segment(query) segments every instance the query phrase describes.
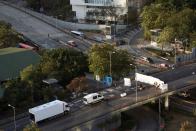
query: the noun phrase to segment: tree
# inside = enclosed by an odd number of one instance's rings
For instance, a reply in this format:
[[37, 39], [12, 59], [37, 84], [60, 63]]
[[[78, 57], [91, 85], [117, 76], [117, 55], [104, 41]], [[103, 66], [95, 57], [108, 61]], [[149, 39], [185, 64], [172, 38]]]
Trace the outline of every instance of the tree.
[[24, 131], [41, 131], [41, 128], [40, 130], [36, 124], [32, 122], [32, 123], [26, 126], [23, 130]]
[[28, 87], [31, 92], [31, 101], [32, 103], [37, 100], [39, 100], [39, 97], [40, 99], [42, 95], [41, 90], [42, 80], [43, 80], [45, 76], [44, 75], [41, 71], [38, 65], [31, 65], [23, 69], [20, 73], [21, 82], [22, 81], [23, 81], [27, 83], [26, 87]]
[[173, 28], [175, 33], [175, 37], [177, 37], [177, 38], [182, 40], [186, 38], [189, 38], [189, 34], [195, 30], [196, 29], [195, 27], [196, 15], [195, 11], [192, 10], [188, 8], [185, 8], [185, 9], [173, 15], [169, 18], [168, 19], [167, 26], [168, 24], [168, 26]]
[[72, 80], [68, 86], [67, 84], [67, 88], [72, 92], [76, 92], [76, 93], [87, 90], [88, 87], [86, 77], [82, 76], [83, 77], [77, 77]]
[[145, 38], [149, 37], [149, 30], [152, 29], [159, 28], [157, 29], [162, 29], [167, 26], [167, 21], [168, 17], [170, 17], [174, 12], [167, 7], [165, 7], [160, 4], [152, 4], [149, 6], [145, 6], [141, 14], [142, 22], [141, 24], [143, 29], [144, 29], [144, 32]]
[[128, 22], [127, 20], [128, 24], [136, 24], [138, 17], [138, 13], [136, 8], [130, 7], [129, 6], [128, 13]]
[[[19, 81], [21, 80], [20, 79], [16, 79], [14, 80], [10, 80], [5, 83], [4, 84], [5, 91], [2, 100], [6, 103], [10, 103], [11, 105], [15, 105], [17, 107], [29, 106], [29, 104], [31, 100], [31, 96], [29, 88], [26, 85], [28, 84], [24, 82]], [[0, 105], [1, 108], [7, 109], [7, 106], [7, 104], [5, 105]], [[5, 106], [6, 106], [5, 108], [4, 106]]]
[[61, 19], [69, 19], [73, 17], [74, 16], [74, 12], [73, 14], [71, 6], [70, 3], [70, 1], [68, 0], [54, 0], [56, 1], [52, 0], [26, 0], [29, 7], [30, 7], [37, 11], [41, 11], [40, 9], [42, 8], [44, 13], [47, 13], [45, 14], [52, 16], [50, 15], [57, 17]]
[[69, 81], [75, 77], [79, 76], [84, 74], [84, 72], [88, 71], [87, 58], [82, 52], [74, 51], [76, 50], [66, 49], [55, 49], [48, 51], [44, 52], [40, 63], [40, 69], [42, 73], [46, 76], [54, 77], [55, 78], [60, 81], [60, 83], [64, 84], [68, 84]]
[[173, 28], [169, 27], [165, 27], [167, 28], [163, 28], [165, 29], [161, 32], [159, 38], [158, 36], [158, 41], [161, 45], [162, 46], [162, 50], [163, 52], [163, 48], [165, 44], [170, 42], [171, 41], [175, 39], [174, 32]]
[[11, 25], [3, 21], [0, 21], [0, 48], [4, 48], [8, 47], [13, 46], [15, 47], [17, 44], [18, 43], [21, 41], [17, 35], [17, 34], [11, 27]]
[[114, 48], [115, 47], [109, 44], [104, 44], [102, 45], [95, 45], [90, 49], [89, 54], [89, 67], [90, 71], [94, 72], [94, 75], [98, 75], [102, 78], [105, 76], [110, 74], [110, 52], [111, 54], [111, 64], [112, 76], [115, 78], [119, 78], [129, 73], [130, 69], [130, 63], [132, 62], [131, 57], [126, 50], [118, 50]]

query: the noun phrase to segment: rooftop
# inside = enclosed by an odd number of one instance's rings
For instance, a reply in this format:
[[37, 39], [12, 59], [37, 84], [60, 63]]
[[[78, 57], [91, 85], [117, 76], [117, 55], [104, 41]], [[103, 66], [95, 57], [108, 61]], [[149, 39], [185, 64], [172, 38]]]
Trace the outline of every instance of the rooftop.
[[37, 64], [39, 62], [40, 58], [40, 56], [35, 52], [31, 50], [21, 48], [17, 48], [11, 47], [10, 48], [6, 48], [0, 49], [0, 81], [8, 80], [10, 79], [17, 78], [22, 70], [26, 67], [32, 64]]

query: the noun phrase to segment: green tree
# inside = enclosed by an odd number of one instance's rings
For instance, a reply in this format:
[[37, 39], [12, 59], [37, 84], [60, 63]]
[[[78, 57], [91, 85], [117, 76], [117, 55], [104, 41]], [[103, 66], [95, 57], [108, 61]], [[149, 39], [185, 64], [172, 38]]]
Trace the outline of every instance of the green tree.
[[0, 21], [0, 48], [3, 48], [12, 46], [16, 46], [18, 42], [19, 42], [21, 41], [17, 35], [17, 33], [12, 29], [10, 24], [3, 22], [5, 21]]
[[[55, 78], [61, 83], [59, 84], [65, 85], [69, 83], [69, 81], [73, 79], [73, 78], [84, 74], [84, 72], [88, 71], [87, 61], [87, 57], [82, 53], [74, 50], [62, 49], [54, 49], [52, 50], [47, 50], [41, 53], [42, 56], [39, 64], [35, 66], [31, 66], [33, 65], [27, 67], [21, 72], [20, 77], [21, 75], [21, 80], [26, 82], [28, 84], [27, 87], [31, 90], [31, 94], [32, 102], [42, 100], [47, 101], [52, 98], [54, 94], [60, 94], [62, 97], [62, 93], [56, 92], [55, 89], [51, 88], [44, 88], [47, 86], [43, 84], [42, 80], [43, 80], [47, 78]], [[63, 92], [64, 95], [67, 91], [66, 88]]]
[[64, 49], [55, 49], [53, 50], [52, 50], [44, 52], [40, 63], [41, 72], [46, 76], [50, 76], [60, 80], [61, 83], [68, 84], [69, 81], [75, 77], [79, 76], [84, 74], [84, 72], [88, 71], [87, 58], [82, 52], [74, 51], [76, 50]]
[[[17, 80], [9, 80], [8, 82], [4, 83], [4, 86], [5, 90], [3, 98], [2, 98], [5, 103], [9, 103], [16, 106], [16, 107], [20, 107], [25, 106], [30, 104], [27, 103], [30, 103], [31, 98], [30, 91], [26, 85], [28, 84], [24, 82], [19, 81], [21, 80], [19, 79], [15, 79]], [[4, 109], [8, 108], [3, 106], [7, 106], [7, 104], [5, 105], [1, 105], [0, 104], [1, 108], [6, 108]]]
[[112, 75], [114, 78], [118, 78], [123, 76], [129, 73], [130, 69], [131, 57], [126, 50], [118, 50], [114, 48], [115, 47], [109, 44], [104, 44], [102, 45], [95, 45], [90, 49], [89, 54], [89, 67], [90, 71], [94, 72], [94, 75], [98, 75], [102, 78], [105, 76], [110, 74], [110, 52], [111, 54], [111, 65]]
[[159, 37], [158, 38], [158, 43], [161, 44], [162, 50], [162, 52], [165, 44], [170, 42], [171, 41], [175, 39], [174, 32], [173, 28], [169, 27], [165, 27], [167, 28], [163, 28], [165, 29], [161, 32]]
[[152, 4], [148, 6], [145, 6], [141, 14], [142, 22], [141, 24], [143, 29], [144, 29], [144, 34], [145, 38], [149, 38], [150, 33], [149, 30], [152, 29], [159, 28], [157, 29], [162, 29], [167, 26], [167, 21], [168, 17], [169, 17], [175, 12], [171, 10], [167, 7], [165, 7], [160, 4]]
[[26, 87], [28, 87], [31, 92], [31, 101], [32, 103], [38, 99], [39, 101], [39, 97], [40, 99], [42, 95], [41, 90], [42, 80], [43, 80], [45, 76], [42, 73], [38, 65], [35, 66], [31, 65], [27, 67], [20, 72], [20, 76], [21, 80], [27, 83]]
[[173, 28], [175, 33], [175, 37], [179, 38], [177, 39], [182, 39], [189, 38], [189, 34], [195, 30], [196, 29], [195, 27], [196, 15], [195, 11], [192, 10], [188, 8], [185, 8], [185, 9], [173, 15], [169, 18], [168, 19], [167, 26], [168, 24], [168, 26]]
[[128, 9], [128, 24], [136, 24], [138, 17], [138, 13], [136, 8], [130, 7]]
[[22, 130], [25, 131], [41, 131], [41, 129], [39, 129], [37, 125], [34, 123], [32, 123], [28, 125]]
[[61, 19], [69, 19], [73, 17], [74, 13], [73, 14], [72, 10], [69, 0], [54, 0], [56, 1], [52, 0], [26, 0], [29, 7], [30, 7], [37, 11], [40, 11], [41, 7], [42, 8], [44, 13], [50, 16], [52, 15], [53, 16], [57, 17]]

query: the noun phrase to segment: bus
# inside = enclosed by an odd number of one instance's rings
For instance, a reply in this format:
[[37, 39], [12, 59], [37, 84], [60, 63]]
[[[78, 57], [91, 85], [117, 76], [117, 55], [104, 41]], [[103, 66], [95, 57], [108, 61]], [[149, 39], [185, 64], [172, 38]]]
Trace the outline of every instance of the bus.
[[84, 33], [83, 32], [75, 31], [71, 31], [72, 34], [82, 37], [84, 37]]

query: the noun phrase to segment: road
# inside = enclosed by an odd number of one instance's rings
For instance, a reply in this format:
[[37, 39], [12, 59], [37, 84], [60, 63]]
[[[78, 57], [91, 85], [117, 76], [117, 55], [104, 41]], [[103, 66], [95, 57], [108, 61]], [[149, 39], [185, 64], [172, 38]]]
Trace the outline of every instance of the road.
[[[67, 116], [55, 119], [55, 120], [48, 121], [40, 124], [39, 126], [43, 131], [50, 130], [58, 130], [56, 131], [65, 130], [70, 130], [68, 129], [73, 128], [77, 125], [80, 125], [81, 123], [86, 122], [98, 117], [109, 113], [114, 111], [118, 111], [119, 109], [123, 111], [131, 108], [130, 106], [131, 104], [133, 109], [135, 106], [139, 106], [138, 104], [134, 104], [135, 102], [135, 93], [134, 89], [121, 87], [117, 87], [119, 88], [107, 89], [101, 92], [105, 97], [110, 98], [110, 100], [99, 103], [93, 106], [87, 106], [83, 104], [81, 100], [76, 101], [70, 104], [72, 108], [71, 114]], [[169, 87], [169, 91], [182, 88], [193, 83], [196, 83], [196, 79], [193, 77], [196, 77], [196, 76], [192, 76], [188, 73], [189, 74], [180, 74], [181, 78], [171, 77], [169, 84], [168, 82]], [[142, 105], [150, 101], [153, 96], [157, 96], [161, 94], [161, 90], [157, 89], [153, 87], [149, 87], [144, 90], [140, 91], [138, 91], [138, 101], [143, 101]], [[189, 67], [183, 68], [179, 68], [162, 73], [159, 74], [162, 76], [166, 76], [172, 72], [178, 72], [182, 70], [182, 69], [188, 72], [190, 68], [192, 71], [191, 65], [187, 66]], [[24, 125], [28, 123], [27, 119], [24, 120], [19, 122], [17, 121], [18, 128], [22, 128], [23, 126]], [[5, 131], [11, 131], [13, 126], [13, 125], [8, 124], [1, 128], [5, 129]], [[126, 97], [120, 98], [120, 94], [126, 91], [128, 95]], [[194, 63], [193, 66], [195, 70], [196, 68], [196, 67]]]
[[153, 56], [150, 54], [145, 50], [140, 47], [141, 46], [146, 44], [147, 43], [142, 43], [141, 38], [143, 38], [143, 30], [142, 32], [141, 28], [137, 28], [132, 31], [128, 33], [126, 33], [128, 34], [121, 37], [125, 39], [126, 39], [126, 40], [128, 44], [126, 45], [122, 45], [118, 47], [122, 49], [127, 49], [130, 53], [137, 57], [139, 57], [139, 58], [143, 56], [144, 57], [149, 57], [156, 63], [169, 63], [168, 61], [158, 58], [160, 57], [154, 56]]
[[[90, 45], [82, 40], [78, 39], [77, 39], [69, 34], [67, 34], [56, 28], [45, 22], [22, 11], [4, 4], [2, 3], [0, 3], [0, 20], [3, 20], [10, 23], [16, 31], [22, 34], [33, 41], [34, 42], [42, 47], [47, 49], [63, 47], [66, 48], [71, 48], [70, 46], [60, 43], [57, 41], [62, 41], [66, 43], [66, 42], [70, 40], [74, 40], [77, 43], [78, 47], [74, 49], [76, 49], [81, 51], [85, 51]], [[24, 10], [27, 12], [34, 12], [27, 9]]]
[[[181, 67], [177, 67], [177, 68], [173, 70], [171, 69], [167, 71], [165, 71], [161, 73], [154, 74], [153, 76], [157, 77], [167, 83], [168, 82], [179, 79], [184, 77], [194, 75], [191, 73], [196, 72], [196, 63], [193, 64], [185, 65]], [[196, 78], [195, 79], [196, 81]]]

